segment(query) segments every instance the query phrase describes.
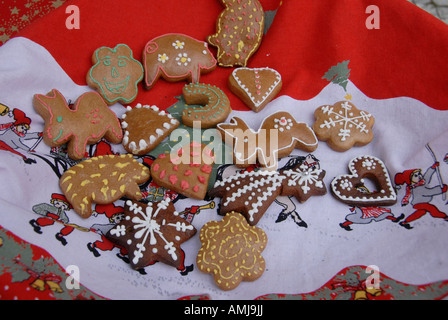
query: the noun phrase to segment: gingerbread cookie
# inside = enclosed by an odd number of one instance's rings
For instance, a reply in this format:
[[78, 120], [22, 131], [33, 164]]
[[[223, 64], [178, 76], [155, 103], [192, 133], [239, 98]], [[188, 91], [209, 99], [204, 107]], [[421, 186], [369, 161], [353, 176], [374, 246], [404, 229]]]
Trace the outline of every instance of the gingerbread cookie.
[[186, 103], [192, 105], [198, 105], [200, 106], [189, 107], [183, 110], [182, 115], [182, 121], [185, 126], [193, 127], [193, 122], [199, 122], [202, 129], [214, 127], [218, 124], [226, 120], [231, 111], [230, 102], [226, 94], [220, 89], [218, 87], [207, 84], [197, 83], [190, 83], [183, 87], [183, 95]]
[[145, 71], [145, 78], [144, 85], [146, 89], [151, 89], [160, 77], [170, 82], [185, 81], [196, 83], [200, 81], [201, 74], [205, 74], [214, 70], [217, 66], [217, 62], [213, 55], [209, 50], [206, 42], [200, 41], [186, 35], [173, 33], [160, 36], [149, 41], [146, 45], [143, 52], [143, 63]]
[[317, 196], [326, 194], [326, 187], [323, 180], [325, 174], [324, 170], [317, 168], [310, 168], [306, 167], [302, 164], [298, 164], [292, 168], [284, 169], [279, 171], [257, 170], [239, 172], [220, 181], [216, 181], [214, 186], [208, 193], [209, 197], [222, 197], [219, 212], [220, 215], [224, 215], [231, 211], [236, 211], [244, 215], [250, 225], [256, 225], [272, 203], [279, 196], [294, 196], [299, 202], [303, 203], [312, 196]]
[[99, 204], [110, 204], [124, 196], [135, 200], [139, 200], [143, 197], [138, 186], [147, 181], [150, 177], [149, 169], [135, 160], [131, 154], [124, 155], [109, 155], [90, 158], [83, 161], [65, 171], [60, 179], [59, 184], [64, 194], [74, 209], [81, 217], [86, 218], [90, 217], [92, 213], [92, 202]]
[[214, 159], [211, 149], [204, 144], [193, 142], [184, 146], [175, 153], [171, 154], [160, 154], [151, 166], [151, 174], [154, 182], [158, 185], [174, 191], [187, 197], [198, 199], [204, 199], [207, 192], [209, 179], [213, 169]]
[[111, 110], [98, 93], [94, 92], [89, 92], [85, 93], [78, 98], [71, 109], [62, 94], [54, 89], [46, 95], [38, 94], [34, 95], [33, 103], [36, 111], [41, 115], [45, 122], [43, 133], [43, 139], [48, 146], [55, 147], [63, 145], [67, 143], [67, 148], [69, 157], [75, 160], [80, 160], [85, 156], [86, 150], [86, 145], [95, 143], [101, 140], [103, 137], [112, 143], [121, 143], [123, 135], [120, 123], [114, 112]]
[[236, 211], [245, 216], [249, 224], [253, 226], [257, 224], [266, 211], [272, 203], [281, 193], [282, 183], [286, 176], [279, 175], [277, 171], [258, 170], [256, 171], [247, 171], [238, 173], [221, 181], [217, 181], [212, 189], [208, 192], [208, 196], [212, 198], [217, 197], [221, 197], [221, 204], [218, 214], [225, 215], [229, 212]]
[[[350, 174], [338, 176], [332, 180], [331, 187], [333, 194], [341, 201], [352, 206], [388, 206], [397, 203], [397, 196], [387, 169], [382, 160], [372, 156], [360, 156], [351, 160], [348, 165]], [[369, 190], [365, 183], [367, 178], [375, 184], [376, 190]]]
[[231, 123], [221, 123], [216, 126], [224, 137], [227, 136], [231, 139], [224, 138], [226, 143], [232, 142], [234, 163], [238, 166], [244, 168], [258, 161], [261, 166], [273, 170], [277, 169], [278, 163], [278, 159], [287, 156], [296, 148], [309, 152], [314, 151], [318, 145], [318, 141], [312, 129], [306, 124], [302, 122], [298, 122], [287, 112], [281, 111], [271, 115], [264, 119], [258, 131], [252, 130], [242, 119], [235, 117], [231, 119]]
[[326, 173], [327, 172], [319, 167], [321, 166], [309, 166], [305, 161], [297, 163], [294, 167], [280, 170], [279, 173], [286, 177], [282, 185], [282, 190], [280, 195], [285, 196], [294, 196], [301, 204], [313, 196], [322, 196], [327, 193], [327, 189], [324, 180]]
[[253, 281], [261, 277], [265, 269], [265, 261], [261, 253], [265, 249], [268, 240], [265, 232], [260, 228], [248, 225], [246, 221], [242, 215], [236, 212], [231, 212], [220, 221], [212, 221], [208, 222], [201, 228], [199, 236], [201, 243], [201, 247], [197, 256], [197, 265], [200, 271], [214, 275], [215, 284], [222, 290], [231, 290], [235, 288], [243, 281]]
[[137, 270], [147, 266], [156, 262], [161, 262], [174, 267], [180, 269], [183, 263], [183, 258], [184, 254], [181, 248], [181, 244], [194, 236], [197, 232], [193, 225], [183, 219], [176, 210], [169, 197], [159, 202], [146, 204], [129, 200], [126, 201], [124, 211], [125, 215], [124, 219], [107, 232], [106, 236], [109, 240], [123, 247], [127, 250], [132, 268]]
[[137, 85], [143, 80], [143, 66], [138, 60], [134, 59], [132, 50], [126, 44], [118, 44], [115, 48], [103, 47], [97, 49], [92, 56], [92, 61], [93, 65], [89, 71], [86, 78], [88, 85], [99, 92], [106, 102], [111, 105], [117, 102], [125, 103], [131, 103], [136, 98], [138, 91]]
[[149, 153], [175, 129], [180, 125], [179, 121], [171, 116], [171, 115], [155, 106], [151, 106], [138, 104], [133, 108], [128, 106], [126, 111], [122, 116], [121, 125], [124, 131], [124, 135], [122, 143], [127, 152], [137, 155], [143, 155]]
[[261, 111], [280, 91], [282, 87], [282, 79], [280, 74], [276, 70], [269, 68], [249, 68], [241, 67], [234, 70], [229, 77], [228, 82], [230, 90], [250, 108], [254, 111], [257, 112]]
[[362, 146], [371, 142], [373, 138], [373, 133], [372, 129], [375, 121], [374, 117], [369, 113], [365, 111], [359, 110], [350, 102], [346, 101], [341, 101], [331, 105], [325, 105], [318, 108], [315, 112], [315, 116], [316, 120], [313, 126], [313, 129], [318, 139], [326, 142], [333, 150], [343, 152], [355, 146]]
[[248, 59], [256, 52], [260, 45], [263, 37], [265, 16], [263, 8], [258, 0], [220, 0], [225, 8], [220, 14], [217, 20], [216, 27], [216, 33], [208, 37], [207, 41], [218, 49], [217, 56], [218, 64], [223, 67], [246, 66]]

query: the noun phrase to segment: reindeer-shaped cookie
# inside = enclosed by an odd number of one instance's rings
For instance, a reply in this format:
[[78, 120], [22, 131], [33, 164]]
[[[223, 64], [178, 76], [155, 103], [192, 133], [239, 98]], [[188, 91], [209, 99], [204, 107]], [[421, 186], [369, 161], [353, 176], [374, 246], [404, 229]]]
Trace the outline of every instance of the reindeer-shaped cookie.
[[103, 137], [112, 143], [121, 143], [123, 135], [120, 123], [114, 112], [110, 110], [108, 106], [97, 92], [87, 92], [80, 96], [76, 101], [72, 109], [70, 108], [62, 94], [58, 90], [54, 89], [46, 95], [38, 94], [34, 95], [33, 103], [36, 111], [41, 115], [45, 122], [45, 126], [43, 132], [43, 139], [48, 146], [53, 147], [60, 146], [67, 143], [67, 148], [69, 157], [75, 160], [80, 160], [84, 157], [86, 150], [86, 145], [95, 143], [101, 140]]
[[224, 135], [225, 143], [233, 145], [233, 158], [235, 165], [241, 168], [245, 168], [258, 161], [260, 166], [272, 170], [276, 170], [278, 165], [278, 159], [287, 156], [296, 148], [309, 152], [314, 151], [318, 145], [318, 141], [312, 129], [306, 123], [298, 122], [288, 112], [280, 111], [266, 118], [261, 125], [258, 131], [252, 130], [242, 119], [235, 117], [231, 119], [231, 123], [222, 123], [217, 125], [218, 130]]

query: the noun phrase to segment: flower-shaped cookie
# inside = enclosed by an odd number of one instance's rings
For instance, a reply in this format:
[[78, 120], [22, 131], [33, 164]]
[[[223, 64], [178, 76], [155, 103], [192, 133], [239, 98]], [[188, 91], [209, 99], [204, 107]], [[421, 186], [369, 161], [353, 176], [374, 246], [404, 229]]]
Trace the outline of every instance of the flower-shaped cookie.
[[86, 77], [87, 84], [98, 92], [104, 99], [107, 104], [111, 105], [117, 102], [124, 103], [130, 103], [135, 100], [138, 93], [138, 84], [143, 80], [144, 72], [142, 64], [134, 58], [132, 50], [126, 44], [118, 44], [115, 48], [104, 47], [98, 48], [94, 53], [92, 57], [93, 64]]
[[318, 108], [315, 112], [315, 122], [313, 126], [313, 130], [319, 140], [326, 142], [333, 150], [343, 152], [355, 146], [362, 146], [371, 142], [373, 138], [373, 133], [372, 129], [375, 121], [374, 117], [369, 113], [365, 111], [357, 109], [353, 104], [347, 101], [341, 101], [331, 105], [325, 105]]
[[249, 225], [246, 220], [240, 213], [234, 212], [230, 212], [220, 221], [210, 221], [203, 226], [200, 232], [201, 247], [198, 253], [197, 260], [197, 267], [203, 272], [213, 274], [216, 285], [223, 290], [231, 290], [235, 288], [243, 281], [253, 281], [259, 278], [263, 273], [265, 269], [265, 260], [260, 253], [265, 249], [267, 242], [267, 237], [264, 231], [257, 227]]

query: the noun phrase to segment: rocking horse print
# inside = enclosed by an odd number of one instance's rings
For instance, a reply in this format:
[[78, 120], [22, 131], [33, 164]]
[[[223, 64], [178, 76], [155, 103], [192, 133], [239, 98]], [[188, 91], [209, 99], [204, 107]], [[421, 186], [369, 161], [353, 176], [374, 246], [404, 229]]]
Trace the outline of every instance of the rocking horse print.
[[231, 123], [222, 123], [217, 125], [218, 131], [226, 137], [225, 142], [233, 145], [233, 153], [234, 163], [241, 168], [246, 168], [258, 161], [261, 167], [271, 170], [276, 170], [278, 166], [278, 159], [287, 156], [296, 148], [309, 152], [314, 151], [317, 147], [318, 141], [312, 129], [306, 124], [302, 122], [297, 122], [288, 112], [280, 111], [264, 119], [258, 131], [252, 130], [242, 119], [235, 117], [231, 119]]
[[75, 103], [74, 107], [70, 108], [62, 94], [54, 89], [46, 95], [36, 94], [33, 99], [34, 107], [44, 120], [45, 124], [43, 132], [43, 139], [46, 144], [51, 147], [56, 147], [67, 143], [67, 149], [69, 157], [75, 160], [80, 160], [85, 156], [86, 150], [86, 145], [95, 143], [101, 140], [103, 137], [112, 143], [121, 143], [123, 135], [120, 123], [114, 112], [110, 110], [108, 106], [97, 92], [87, 92], [80, 96]]

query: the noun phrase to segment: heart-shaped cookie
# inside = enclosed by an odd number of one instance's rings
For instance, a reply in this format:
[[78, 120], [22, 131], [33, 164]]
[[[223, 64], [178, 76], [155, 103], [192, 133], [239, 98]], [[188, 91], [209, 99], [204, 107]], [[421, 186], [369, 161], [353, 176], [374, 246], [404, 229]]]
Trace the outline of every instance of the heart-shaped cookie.
[[211, 174], [214, 162], [214, 157], [210, 148], [204, 144], [193, 142], [184, 146], [174, 153], [170, 154], [160, 154], [151, 166], [151, 175], [154, 182], [158, 185], [174, 191], [187, 197], [197, 199], [204, 199], [207, 192], [208, 184]]
[[250, 108], [254, 111], [257, 112], [261, 111], [280, 91], [282, 86], [282, 82], [281, 75], [275, 70], [271, 68], [251, 68], [241, 67], [234, 70], [229, 77], [228, 83], [230, 90]]
[[[348, 165], [351, 174], [337, 176], [331, 183], [331, 188], [334, 195], [343, 202], [353, 206], [388, 206], [397, 203], [397, 196], [392, 184], [388, 171], [382, 160], [372, 156], [360, 156], [351, 160]], [[365, 179], [369, 179], [376, 184], [376, 191], [368, 190]]]

